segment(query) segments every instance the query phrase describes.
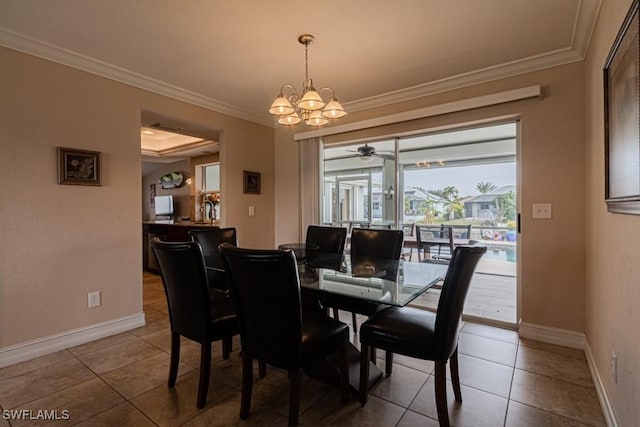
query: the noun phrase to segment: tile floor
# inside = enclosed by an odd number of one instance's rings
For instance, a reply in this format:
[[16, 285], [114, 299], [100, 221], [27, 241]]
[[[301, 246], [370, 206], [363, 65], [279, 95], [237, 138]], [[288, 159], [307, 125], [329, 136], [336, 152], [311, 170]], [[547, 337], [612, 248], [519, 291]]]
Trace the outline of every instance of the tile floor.
[[[241, 365], [237, 339], [230, 360], [222, 360], [219, 344], [215, 343], [211, 382], [207, 405], [202, 411], [195, 408], [200, 350], [198, 345], [184, 340], [176, 389], [167, 388], [170, 339], [166, 304], [158, 275], [144, 274], [144, 305], [147, 325], [138, 329], [0, 369], [0, 404], [4, 417], [0, 417], [0, 426], [53, 425], [110, 426], [219, 426], [240, 425], [283, 426], [287, 424], [288, 386], [286, 374], [271, 367], [263, 380], [256, 377], [251, 416], [246, 422], [239, 419]], [[459, 347], [463, 403], [456, 403], [449, 387], [449, 411], [452, 426], [568, 426], [605, 425], [583, 351], [522, 339], [515, 332], [466, 322], [461, 328]], [[382, 379], [371, 389], [368, 404], [362, 407], [354, 400], [341, 405], [338, 391], [307, 378], [302, 382], [301, 425], [354, 426], [437, 426], [433, 378], [433, 363], [396, 356], [393, 375]], [[29, 409], [35, 417], [40, 410], [68, 411], [69, 420], [48, 421], [6, 419], [7, 410]], [[345, 313], [340, 317], [346, 321], [352, 317]]]

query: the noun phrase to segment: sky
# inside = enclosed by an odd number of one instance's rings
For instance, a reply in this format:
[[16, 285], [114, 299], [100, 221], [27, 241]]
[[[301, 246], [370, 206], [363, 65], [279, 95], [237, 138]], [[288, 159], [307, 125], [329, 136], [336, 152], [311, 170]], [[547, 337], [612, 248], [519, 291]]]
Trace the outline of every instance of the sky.
[[475, 186], [480, 182], [490, 182], [499, 187], [507, 185], [516, 185], [516, 162], [508, 163], [489, 164], [459, 167], [437, 168], [414, 170], [407, 171], [405, 174], [405, 186], [415, 186], [423, 188], [426, 190], [438, 190], [448, 186], [455, 186], [459, 191], [459, 196], [473, 196], [479, 194]]

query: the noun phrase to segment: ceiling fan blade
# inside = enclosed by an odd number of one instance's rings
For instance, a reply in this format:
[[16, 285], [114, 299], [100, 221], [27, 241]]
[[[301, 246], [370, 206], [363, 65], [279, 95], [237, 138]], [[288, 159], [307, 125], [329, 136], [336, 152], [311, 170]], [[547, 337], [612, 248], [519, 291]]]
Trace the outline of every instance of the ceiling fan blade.
[[373, 155], [377, 157], [383, 158], [389, 160], [395, 160], [395, 156], [388, 154], [374, 153]]

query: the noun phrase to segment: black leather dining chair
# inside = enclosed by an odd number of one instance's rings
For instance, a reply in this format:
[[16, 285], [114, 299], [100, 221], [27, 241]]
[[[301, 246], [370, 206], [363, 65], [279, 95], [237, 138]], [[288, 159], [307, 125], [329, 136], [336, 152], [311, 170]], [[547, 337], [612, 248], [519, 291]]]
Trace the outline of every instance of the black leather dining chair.
[[386, 350], [385, 368], [387, 376], [392, 374], [393, 353], [435, 362], [435, 392], [437, 411], [440, 426], [449, 426], [449, 422], [446, 391], [446, 364], [450, 361], [451, 379], [456, 401], [462, 401], [458, 367], [458, 329], [465, 300], [476, 265], [486, 250], [486, 246], [458, 246], [454, 251], [443, 285], [436, 313], [411, 307], [390, 307], [379, 311], [361, 325], [360, 335], [361, 351], [359, 400], [362, 405], [366, 404], [368, 391], [366, 382], [362, 378], [368, 378], [371, 348]]
[[339, 254], [343, 254], [345, 246], [347, 234], [347, 228], [343, 227], [335, 227], [325, 226], [309, 225], [307, 229], [306, 240], [306, 245], [310, 246], [314, 245], [318, 247], [317, 251], [322, 253]]
[[404, 234], [402, 230], [376, 229], [353, 228], [351, 235], [351, 256], [357, 256], [399, 260], [402, 249]]
[[297, 425], [300, 405], [301, 370], [316, 361], [321, 360], [334, 353], [339, 352], [341, 398], [344, 403], [348, 398], [348, 371], [347, 350], [349, 335], [348, 326], [325, 315], [312, 312], [303, 312], [301, 308], [300, 285], [295, 256], [291, 250], [265, 250], [237, 248], [225, 243], [220, 248], [229, 280], [232, 298], [235, 302], [240, 324], [243, 362], [240, 419], [247, 419], [250, 412], [253, 383], [253, 359], [260, 361], [260, 376], [266, 375], [266, 364], [288, 371], [290, 392], [289, 411], [289, 425]]
[[201, 229], [193, 229], [188, 232], [191, 240], [200, 244], [207, 268], [207, 273], [209, 281], [209, 286], [223, 290], [228, 290], [228, 286], [226, 282], [226, 276], [224, 273], [224, 267], [218, 247], [221, 243], [228, 243], [237, 246], [237, 234], [235, 228], [205, 228]]
[[[404, 235], [402, 230], [374, 229], [353, 228], [351, 235], [351, 244], [350, 254], [352, 259], [359, 257], [375, 258], [399, 260], [403, 245]], [[356, 313], [367, 315], [371, 315], [379, 308], [378, 304], [363, 301], [357, 303], [351, 299], [347, 301], [336, 295], [325, 303], [328, 307], [332, 307], [335, 319], [339, 319], [338, 309], [352, 311], [352, 317], [353, 332], [357, 333], [358, 328], [357, 323]]]
[[[307, 252], [307, 257], [309, 261], [313, 262], [314, 255], [317, 253], [324, 254], [331, 254], [342, 255], [344, 252], [347, 234], [347, 227], [342, 227], [308, 225], [305, 242], [307, 247], [316, 247], [318, 248]], [[316, 297], [303, 293], [302, 296], [302, 305], [305, 310], [312, 310], [320, 312], [326, 312], [325, 301], [321, 301]]]
[[227, 293], [209, 288], [204, 260], [200, 245], [195, 242], [162, 242], [156, 239], [151, 245], [159, 267], [168, 304], [171, 334], [171, 352], [168, 385], [174, 388], [176, 381], [180, 355], [180, 339], [184, 337], [200, 343], [201, 347], [199, 387], [198, 385], [197, 408], [203, 408], [206, 404], [211, 368], [211, 351], [213, 342], [223, 340], [223, 358], [227, 360], [232, 349], [232, 336], [239, 334], [239, 325], [234, 306]]

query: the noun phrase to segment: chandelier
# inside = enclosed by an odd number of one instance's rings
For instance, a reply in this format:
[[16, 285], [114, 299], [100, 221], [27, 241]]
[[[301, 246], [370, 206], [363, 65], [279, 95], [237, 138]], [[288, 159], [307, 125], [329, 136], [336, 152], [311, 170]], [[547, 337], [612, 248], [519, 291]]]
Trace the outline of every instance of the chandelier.
[[[335, 119], [343, 117], [347, 114], [336, 98], [333, 89], [325, 87], [317, 91], [313, 86], [312, 79], [309, 78], [308, 67], [308, 46], [315, 41], [315, 37], [309, 34], [303, 34], [298, 37], [298, 41], [305, 46], [305, 80], [303, 84], [302, 95], [301, 98], [293, 85], [289, 84], [282, 85], [279, 93], [273, 102], [269, 111], [273, 115], [278, 116], [278, 123], [282, 125], [295, 125], [303, 121], [310, 126], [318, 127], [323, 126], [329, 123], [329, 119]], [[329, 91], [331, 95], [330, 101], [326, 105], [320, 94], [322, 91]], [[293, 92], [286, 96], [284, 95], [285, 89], [289, 89]]]

